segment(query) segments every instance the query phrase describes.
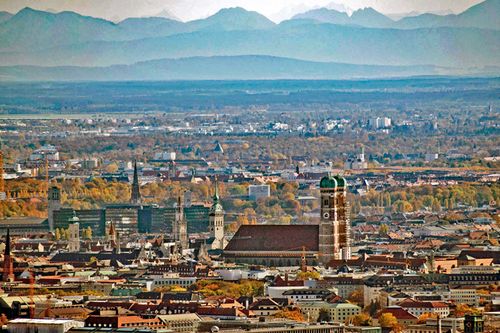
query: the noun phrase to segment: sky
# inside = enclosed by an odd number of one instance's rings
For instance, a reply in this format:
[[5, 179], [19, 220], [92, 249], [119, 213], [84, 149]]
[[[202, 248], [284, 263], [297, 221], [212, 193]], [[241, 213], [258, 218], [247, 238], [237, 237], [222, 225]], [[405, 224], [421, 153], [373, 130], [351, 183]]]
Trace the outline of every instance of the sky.
[[333, 0], [284, 0], [0, 0], [0, 11], [6, 11], [14, 13], [25, 7], [56, 12], [65, 10], [74, 11], [84, 15], [104, 18], [109, 20], [118, 21], [128, 17], [158, 16], [161, 12], [162, 16], [168, 16], [185, 21], [207, 17], [215, 13], [222, 8], [239, 7], [258, 12], [277, 22], [287, 19], [295, 14], [316, 8], [325, 7], [349, 12], [362, 8], [371, 7], [378, 11], [388, 15], [395, 15], [416, 12], [420, 13], [429, 12], [444, 14], [449, 13], [459, 13], [471, 6], [483, 1], [481, 0]]

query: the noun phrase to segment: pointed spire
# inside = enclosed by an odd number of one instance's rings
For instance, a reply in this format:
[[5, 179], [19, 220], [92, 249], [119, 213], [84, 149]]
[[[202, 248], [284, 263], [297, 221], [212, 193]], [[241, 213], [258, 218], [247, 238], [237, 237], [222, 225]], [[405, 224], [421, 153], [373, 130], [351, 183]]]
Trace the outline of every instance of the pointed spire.
[[219, 196], [218, 183], [218, 179], [219, 178], [215, 177], [215, 190], [213, 198], [214, 202], [215, 203], [219, 202], [220, 198]]
[[115, 234], [115, 229], [113, 221], [110, 222], [109, 232], [108, 232], [110, 237], [113, 237]]
[[136, 204], [140, 203], [141, 199], [139, 182], [138, 177], [137, 162], [134, 158], [134, 164], [133, 179], [132, 188], [131, 199], [131, 203]]
[[7, 229], [5, 242], [4, 255], [6, 255], [6, 256], [11, 254], [11, 243], [10, 234], [10, 230], [8, 227]]

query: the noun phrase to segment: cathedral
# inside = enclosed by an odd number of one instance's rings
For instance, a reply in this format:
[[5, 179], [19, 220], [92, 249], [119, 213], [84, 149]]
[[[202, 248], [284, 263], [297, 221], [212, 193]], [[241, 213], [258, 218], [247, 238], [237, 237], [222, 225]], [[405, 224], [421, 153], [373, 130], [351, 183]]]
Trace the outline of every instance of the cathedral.
[[322, 264], [327, 267], [332, 260], [345, 259], [350, 259], [351, 254], [349, 208], [346, 198], [347, 192], [347, 183], [344, 177], [329, 175], [321, 179], [320, 184], [321, 215], [319, 225], [242, 225], [224, 249], [224, 257], [227, 262], [231, 262], [273, 266], [300, 266], [303, 261], [310, 265]]

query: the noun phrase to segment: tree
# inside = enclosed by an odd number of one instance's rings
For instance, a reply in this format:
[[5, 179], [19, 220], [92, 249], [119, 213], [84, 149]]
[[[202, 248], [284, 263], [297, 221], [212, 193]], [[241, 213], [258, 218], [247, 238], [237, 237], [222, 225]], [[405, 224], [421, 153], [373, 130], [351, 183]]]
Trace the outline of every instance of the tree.
[[302, 313], [298, 310], [291, 310], [285, 309], [283, 310], [278, 312], [273, 316], [276, 318], [283, 318], [301, 322], [305, 321], [305, 319]]
[[84, 230], [84, 238], [91, 240], [92, 238], [93, 231], [91, 227], [89, 226], [85, 229]]
[[302, 280], [306, 280], [310, 279], [319, 280], [321, 276], [319, 272], [316, 271], [304, 272], [301, 271], [297, 273], [297, 279]]
[[455, 308], [455, 316], [458, 317], [462, 317], [466, 315], [467, 314], [479, 314], [482, 312], [476, 308], [469, 306], [470, 305], [459, 303], [461, 304], [457, 304]]
[[383, 328], [394, 328], [398, 326], [398, 322], [396, 317], [391, 313], [382, 313], [378, 319], [379, 325]]
[[355, 326], [371, 326], [372, 324], [372, 319], [369, 314], [365, 313], [360, 313], [356, 315], [349, 318], [348, 319], [346, 323], [347, 324], [351, 323]]
[[428, 318], [429, 319], [437, 319], [438, 315], [435, 313], [424, 313], [418, 317], [418, 323], [422, 324], [426, 322]]
[[377, 299], [377, 301], [373, 301], [373, 299], [370, 304], [365, 307], [365, 311], [371, 316], [373, 317], [380, 309], [381, 308], [380, 303]]
[[388, 234], [389, 230], [389, 229], [388, 225], [384, 224], [381, 224], [379, 228], [379, 234], [382, 236], [386, 236]]
[[61, 232], [59, 228], [56, 228], [55, 233], [55, 237], [56, 241], [59, 241], [61, 238]]
[[110, 163], [112, 164], [107, 165], [105, 169], [106, 172], [110, 173], [114, 173], [118, 171], [118, 165], [115, 163]]
[[355, 290], [348, 296], [347, 300], [352, 303], [358, 305], [363, 305], [364, 299], [364, 295], [363, 290], [364, 289], [360, 288]]
[[321, 309], [320, 309], [317, 321], [320, 322], [330, 322], [331, 320], [331, 318], [329, 310], [327, 308], [323, 308]]

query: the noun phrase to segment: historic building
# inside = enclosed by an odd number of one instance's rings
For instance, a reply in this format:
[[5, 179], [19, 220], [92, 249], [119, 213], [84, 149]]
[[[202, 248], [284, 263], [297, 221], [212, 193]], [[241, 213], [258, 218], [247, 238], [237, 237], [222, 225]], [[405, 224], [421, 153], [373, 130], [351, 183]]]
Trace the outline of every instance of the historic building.
[[175, 218], [172, 229], [173, 240], [177, 243], [181, 250], [185, 250], [189, 248], [189, 241], [187, 227], [187, 222], [184, 213], [184, 205], [182, 196], [179, 196], [177, 202]]
[[210, 209], [209, 214], [209, 229], [210, 237], [207, 242], [210, 249], [215, 250], [223, 250], [226, 245], [226, 242], [224, 232], [224, 211], [220, 201], [217, 181], [215, 184], [215, 192], [213, 198], [213, 203]]
[[229, 262], [233, 262], [274, 266], [297, 266], [304, 262], [311, 266], [320, 263], [326, 266], [334, 259], [350, 259], [350, 222], [348, 214], [349, 208], [346, 199], [347, 183], [344, 177], [330, 175], [322, 178], [320, 182], [321, 204], [321, 217], [319, 225], [242, 225], [225, 248], [223, 256]]
[[135, 160], [134, 163], [133, 180], [131, 194], [131, 198], [130, 202], [133, 204], [140, 204], [141, 201], [140, 188], [138, 177], [137, 163]]

